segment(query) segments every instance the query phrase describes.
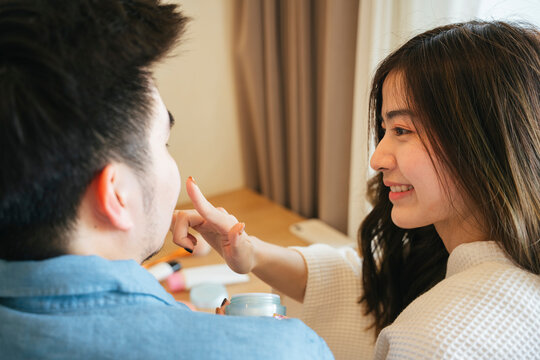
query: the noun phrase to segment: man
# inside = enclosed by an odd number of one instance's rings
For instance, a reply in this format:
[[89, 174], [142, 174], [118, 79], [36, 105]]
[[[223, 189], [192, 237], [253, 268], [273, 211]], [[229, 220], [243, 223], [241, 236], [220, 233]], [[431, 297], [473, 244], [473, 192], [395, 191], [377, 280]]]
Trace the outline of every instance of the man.
[[252, 358], [332, 358], [325, 343], [300, 321], [221, 316], [194, 312], [174, 300], [140, 264], [159, 249], [169, 228], [180, 185], [180, 177], [175, 162], [168, 153], [167, 142], [173, 118], [167, 111], [151, 78], [151, 66], [166, 55], [182, 34], [187, 20], [174, 5], [160, 5], [157, 0], [3, 0], [0, 4], [0, 158], [2, 168], [0, 183], [0, 358], [145, 358], [243, 359]]

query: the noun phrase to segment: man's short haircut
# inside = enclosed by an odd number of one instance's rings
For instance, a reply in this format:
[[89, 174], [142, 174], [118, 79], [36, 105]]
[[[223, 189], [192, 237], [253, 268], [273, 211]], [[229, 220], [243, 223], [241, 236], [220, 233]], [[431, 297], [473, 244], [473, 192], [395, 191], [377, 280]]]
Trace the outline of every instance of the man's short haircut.
[[9, 260], [44, 259], [64, 254], [75, 222], [82, 197], [92, 179], [111, 161], [124, 162], [141, 175], [149, 160], [147, 135], [149, 128], [151, 66], [165, 56], [180, 37], [188, 20], [174, 5], [162, 5], [156, 0], [84, 0], [64, 1], [42, 0], [3, 0], [0, 4], [0, 185], [0, 258]]

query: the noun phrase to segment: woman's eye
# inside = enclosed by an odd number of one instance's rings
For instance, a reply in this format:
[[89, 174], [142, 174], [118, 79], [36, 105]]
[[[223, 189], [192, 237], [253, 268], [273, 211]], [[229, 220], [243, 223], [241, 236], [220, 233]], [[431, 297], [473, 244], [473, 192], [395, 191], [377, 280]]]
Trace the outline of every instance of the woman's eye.
[[398, 136], [409, 134], [411, 133], [411, 131], [400, 127], [396, 127], [392, 129], [397, 137]]

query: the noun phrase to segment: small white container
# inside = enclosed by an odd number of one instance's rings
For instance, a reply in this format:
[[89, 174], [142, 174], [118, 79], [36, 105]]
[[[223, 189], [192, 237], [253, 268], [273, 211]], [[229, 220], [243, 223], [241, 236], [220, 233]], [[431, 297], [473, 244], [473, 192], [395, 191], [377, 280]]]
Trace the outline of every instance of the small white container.
[[181, 263], [174, 261], [165, 262], [159, 263], [147, 269], [156, 279], [156, 280], [160, 281], [164, 280], [172, 274], [176, 272], [181, 269]]
[[286, 307], [281, 304], [279, 295], [268, 293], [246, 293], [242, 294], [236, 294], [231, 297], [231, 302], [225, 309], [225, 315], [250, 316], [264, 316], [275, 317], [286, 316]]

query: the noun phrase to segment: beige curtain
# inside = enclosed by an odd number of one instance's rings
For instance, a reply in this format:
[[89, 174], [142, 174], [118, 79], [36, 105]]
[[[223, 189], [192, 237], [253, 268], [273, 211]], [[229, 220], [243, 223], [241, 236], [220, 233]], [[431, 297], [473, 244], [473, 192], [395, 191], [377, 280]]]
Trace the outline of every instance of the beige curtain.
[[233, 41], [235, 54], [235, 71], [239, 114], [242, 134], [244, 161], [247, 186], [307, 217], [317, 217], [345, 233], [347, 227], [349, 179], [357, 25], [359, 0], [235, 0]]

